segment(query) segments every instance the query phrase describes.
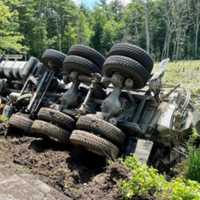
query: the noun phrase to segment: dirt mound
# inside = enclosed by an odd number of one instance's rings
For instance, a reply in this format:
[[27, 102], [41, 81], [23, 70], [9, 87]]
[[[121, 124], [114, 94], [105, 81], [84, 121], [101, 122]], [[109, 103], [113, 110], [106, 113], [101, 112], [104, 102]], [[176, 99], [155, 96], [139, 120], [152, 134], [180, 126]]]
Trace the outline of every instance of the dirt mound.
[[16, 171], [20, 167], [19, 173], [23, 173], [23, 170], [32, 174], [39, 176], [40, 179], [61, 192], [71, 199], [91, 200], [102, 199], [121, 199], [121, 195], [118, 188], [117, 181], [123, 178], [128, 178], [129, 174], [127, 169], [117, 162], [107, 165], [104, 159], [95, 155], [86, 152], [79, 149], [75, 149], [68, 145], [62, 145], [51, 140], [44, 140], [24, 137], [22, 138], [9, 138], [6, 141], [7, 145], [2, 149], [2, 155], [5, 151], [5, 157], [9, 158], [6, 162], [12, 163], [12, 168], [16, 168]]
[[116, 163], [111, 164], [104, 173], [102, 173], [94, 177], [88, 184], [84, 185], [83, 190], [82, 194], [81, 192], [81, 197], [80, 199], [90, 200], [93, 199], [122, 199], [118, 186], [118, 184], [117, 184], [120, 179], [124, 179], [128, 178], [129, 174], [129, 171], [119, 163], [118, 162], [114, 162]]

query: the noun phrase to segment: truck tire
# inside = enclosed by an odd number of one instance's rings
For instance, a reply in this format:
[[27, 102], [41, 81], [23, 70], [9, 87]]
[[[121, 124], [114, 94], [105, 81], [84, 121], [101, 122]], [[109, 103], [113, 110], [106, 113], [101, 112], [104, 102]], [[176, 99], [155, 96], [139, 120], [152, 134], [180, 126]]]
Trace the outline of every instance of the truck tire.
[[63, 143], [67, 143], [69, 140], [70, 133], [67, 131], [57, 126], [47, 122], [40, 120], [35, 120], [32, 125], [31, 130], [32, 135], [34, 134], [46, 137], [46, 136], [59, 142]]
[[44, 121], [53, 123], [55, 125], [59, 126], [63, 128], [66, 128], [68, 130], [72, 130], [74, 128], [75, 124], [75, 120], [71, 117], [68, 115], [56, 110], [48, 108], [47, 108], [44, 107], [40, 109], [38, 113], [38, 119], [40, 120], [44, 120]]
[[118, 43], [114, 45], [109, 52], [108, 56], [117, 55], [125, 56], [133, 59], [140, 63], [140, 64], [144, 66], [145, 69], [151, 73], [154, 63], [151, 57], [146, 51], [139, 47], [135, 45], [127, 43]]
[[111, 56], [107, 58], [103, 66], [103, 74], [108, 77], [110, 77], [116, 72], [120, 74], [126, 78], [130, 78], [133, 80], [134, 84], [133, 88], [135, 89], [139, 89], [145, 86], [146, 83], [150, 76], [149, 72], [139, 63], [136, 61], [130, 58], [123, 56]]
[[66, 57], [64, 61], [63, 68], [64, 74], [71, 74], [69, 73], [73, 71], [77, 72], [82, 75], [91, 75], [91, 73], [100, 73], [100, 69], [98, 68], [96, 64], [95, 64], [89, 60], [85, 58], [78, 56], [70, 55]]
[[[66, 56], [66, 55], [59, 51], [52, 49], [46, 49], [41, 58], [41, 60], [43, 63], [47, 68], [55, 70], [62, 69], [62, 67], [64, 60]], [[51, 66], [48, 64], [51, 63]]]
[[106, 140], [88, 132], [79, 130], [74, 130], [71, 135], [70, 138], [70, 142], [75, 145], [83, 147], [88, 151], [92, 152], [98, 155], [105, 157], [105, 158], [114, 160], [118, 156], [119, 152], [119, 149], [114, 145]]
[[96, 117], [92, 115], [87, 115], [85, 116], [81, 116], [78, 120], [76, 124], [76, 128], [80, 130], [83, 130], [94, 133], [96, 135], [98, 135], [117, 145], [121, 145], [120, 146], [124, 143], [125, 138], [125, 134], [118, 128], [110, 123]]
[[9, 126], [15, 128], [16, 128], [23, 131], [25, 133], [29, 134], [31, 130], [31, 127], [33, 123], [33, 121], [26, 116], [24, 116], [21, 114], [13, 114], [10, 118], [8, 122]]
[[87, 59], [91, 61], [96, 64], [99, 68], [100, 69], [101, 69], [105, 60], [105, 57], [97, 51], [94, 49], [90, 47], [84, 45], [78, 44], [80, 45], [75, 45], [71, 47], [68, 53], [68, 55], [74, 55], [82, 57]]

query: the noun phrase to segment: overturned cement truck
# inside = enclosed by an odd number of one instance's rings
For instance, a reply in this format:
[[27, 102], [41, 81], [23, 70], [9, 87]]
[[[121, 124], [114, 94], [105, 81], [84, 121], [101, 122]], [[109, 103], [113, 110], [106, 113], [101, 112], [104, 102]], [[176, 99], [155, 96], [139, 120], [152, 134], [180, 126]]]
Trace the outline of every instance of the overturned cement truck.
[[95, 50], [87, 46], [81, 45], [75, 45], [71, 47], [67, 55], [52, 49], [47, 49], [39, 59], [32, 57], [27, 62], [17, 61], [7, 61], [2, 59], [0, 64], [1, 86], [0, 90], [3, 107], [2, 114], [8, 121], [9, 127], [23, 131], [27, 136], [36, 137], [49, 138], [65, 144], [71, 143], [76, 148], [78, 147], [109, 159], [114, 159], [121, 155], [126, 155], [134, 153], [144, 161], [154, 165], [158, 168], [164, 166], [169, 166], [177, 161], [183, 150], [182, 145], [190, 137], [192, 130], [199, 121], [199, 115], [191, 101], [190, 92], [179, 85], [171, 86], [167, 86], [162, 80], [166, 71], [169, 59], [163, 60], [160, 64], [160, 69], [155, 73], [151, 73], [154, 65], [152, 58], [144, 50], [137, 46], [126, 43], [118, 43], [113, 46], [109, 52], [106, 58]]

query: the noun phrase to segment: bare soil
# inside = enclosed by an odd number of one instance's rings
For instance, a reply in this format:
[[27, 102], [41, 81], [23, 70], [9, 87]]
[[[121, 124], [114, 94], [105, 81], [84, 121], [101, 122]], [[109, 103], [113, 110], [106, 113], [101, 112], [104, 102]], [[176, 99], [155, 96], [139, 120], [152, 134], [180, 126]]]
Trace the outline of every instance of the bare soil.
[[126, 179], [129, 175], [129, 171], [118, 162], [114, 162], [110, 165], [106, 165], [106, 161], [102, 158], [97, 156], [73, 147], [68, 144], [63, 145], [47, 139], [39, 139], [24, 137], [12, 137], [8, 136], [5, 140], [4, 136], [0, 136], [0, 163], [4, 164], [17, 173], [30, 173], [38, 176], [44, 182], [55, 188], [71, 199], [91, 200], [102, 199], [114, 200], [115, 199], [122, 199], [117, 182], [121, 179]]

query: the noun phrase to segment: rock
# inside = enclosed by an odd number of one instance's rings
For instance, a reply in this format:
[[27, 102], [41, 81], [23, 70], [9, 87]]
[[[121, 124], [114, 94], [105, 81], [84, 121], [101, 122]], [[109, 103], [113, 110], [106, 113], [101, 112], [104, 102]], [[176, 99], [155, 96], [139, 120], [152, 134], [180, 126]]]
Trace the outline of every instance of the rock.
[[56, 199], [63, 200], [71, 200], [70, 198], [66, 198], [63, 194], [57, 191], [41, 181], [34, 176], [29, 174], [25, 174], [19, 175], [15, 174], [10, 176], [8, 174], [6, 175], [2, 173], [0, 173], [0, 200], [51, 200], [58, 200]]

